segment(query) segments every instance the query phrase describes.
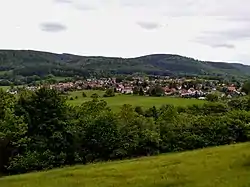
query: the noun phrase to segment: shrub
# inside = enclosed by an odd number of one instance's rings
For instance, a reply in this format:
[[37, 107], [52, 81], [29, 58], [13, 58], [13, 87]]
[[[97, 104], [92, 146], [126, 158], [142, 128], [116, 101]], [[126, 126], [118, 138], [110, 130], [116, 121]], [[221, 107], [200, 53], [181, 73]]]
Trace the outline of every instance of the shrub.
[[144, 110], [143, 112], [142, 107], [138, 106], [135, 107], [135, 112], [141, 115], [144, 115]]
[[82, 96], [84, 97], [88, 97], [87, 96], [85, 92], [82, 92]]
[[91, 95], [91, 98], [99, 98], [99, 95], [96, 93], [95, 93]]
[[213, 94], [208, 94], [206, 97], [207, 100], [213, 102], [217, 102], [219, 99], [217, 95]]
[[115, 95], [114, 89], [107, 89], [104, 95], [102, 96], [105, 97], [114, 97]]

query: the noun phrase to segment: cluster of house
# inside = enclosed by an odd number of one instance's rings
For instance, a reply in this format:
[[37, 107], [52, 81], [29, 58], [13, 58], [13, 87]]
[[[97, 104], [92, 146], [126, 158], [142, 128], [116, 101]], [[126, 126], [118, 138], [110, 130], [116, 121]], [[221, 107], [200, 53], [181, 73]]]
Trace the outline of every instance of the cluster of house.
[[[73, 82], [60, 83], [48, 85], [26, 87], [26, 89], [34, 91], [44, 86], [64, 92], [79, 90], [93, 89], [97, 89], [104, 90], [111, 87], [116, 89], [116, 92], [123, 94], [133, 94], [135, 87], [140, 87], [146, 95], [150, 88], [157, 85], [161, 87], [166, 96], [177, 96], [187, 98], [191, 98], [193, 97], [202, 99], [209, 93], [218, 91], [223, 95], [223, 94], [228, 97], [232, 97], [236, 95], [244, 95], [239, 88], [237, 89], [236, 85], [231, 85], [219, 84], [218, 81], [206, 81], [203, 83], [199, 82], [199, 83], [194, 80], [186, 80], [185, 78], [179, 79], [164, 79], [146, 80], [138, 77], [128, 81], [129, 80], [124, 80], [117, 82], [116, 78], [112, 78], [92, 79], [80, 80]], [[8, 92], [15, 94], [17, 93], [17, 90], [8, 90]]]
[[67, 91], [78, 90], [95, 89], [101, 89], [105, 90], [105, 89], [110, 87], [116, 84], [115, 79], [88, 79], [86, 80], [79, 80], [74, 82], [60, 83], [49, 85], [49, 88], [52, 89], [56, 89], [60, 91]]
[[26, 89], [31, 91], [35, 91], [41, 88], [43, 86], [24, 86], [26, 87], [22, 86], [24, 87], [14, 87], [6, 90], [6, 92], [15, 95], [13, 94], [18, 94], [19, 90], [22, 89]]
[[[171, 79], [161, 80], [145, 81], [147, 82], [147, 86], [142, 88], [145, 94], [146, 94], [151, 87], [157, 85], [161, 85], [162, 89], [164, 92], [166, 96], [176, 96], [186, 98], [195, 98], [204, 99], [207, 94], [216, 92], [221, 93], [221, 97], [226, 97], [230, 98], [236, 96], [243, 96], [246, 94], [242, 92], [241, 93], [241, 88], [237, 88], [235, 85], [231, 84], [227, 85], [222, 83], [220, 85], [217, 80], [213, 81], [205, 81], [205, 83], [198, 83], [191, 85], [189, 84], [190, 80], [187, 81], [184, 77], [183, 79]], [[116, 85], [116, 90], [121, 93], [124, 94], [133, 94], [134, 86], [135, 88], [135, 83], [141, 85], [143, 84], [143, 81], [139, 80], [141, 81], [136, 80], [138, 81], [124, 82], [120, 83]]]

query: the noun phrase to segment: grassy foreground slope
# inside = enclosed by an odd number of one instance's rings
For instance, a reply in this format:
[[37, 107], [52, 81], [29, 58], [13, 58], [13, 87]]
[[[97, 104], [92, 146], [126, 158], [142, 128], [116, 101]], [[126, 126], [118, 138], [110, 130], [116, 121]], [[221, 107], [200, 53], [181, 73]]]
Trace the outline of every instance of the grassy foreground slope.
[[212, 148], [201, 150], [181, 153], [177, 153], [158, 156], [117, 162], [103, 163], [84, 166], [79, 166], [61, 169], [53, 170], [45, 172], [0, 178], [0, 187], [86, 187], [109, 187], [113, 186], [122, 187], [206, 187], [210, 186], [227, 187], [245, 187], [250, 186], [250, 143], [242, 144]]

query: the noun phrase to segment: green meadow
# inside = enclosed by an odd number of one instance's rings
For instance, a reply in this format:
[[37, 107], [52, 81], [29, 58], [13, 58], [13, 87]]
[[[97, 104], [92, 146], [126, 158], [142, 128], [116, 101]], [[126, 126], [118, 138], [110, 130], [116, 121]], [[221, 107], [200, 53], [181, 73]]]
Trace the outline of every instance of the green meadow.
[[160, 107], [165, 104], [171, 104], [177, 106], [185, 106], [195, 104], [202, 104], [206, 101], [203, 101], [195, 99], [173, 98], [174, 97], [158, 97], [138, 96], [130, 95], [118, 94], [114, 97], [111, 97], [107, 98], [103, 97], [104, 91], [87, 90], [83, 91], [86, 93], [87, 97], [83, 97], [82, 95], [82, 91], [71, 92], [69, 97], [73, 97], [73, 100], [69, 100], [68, 102], [73, 105], [79, 105], [83, 103], [84, 102], [92, 100], [91, 95], [95, 93], [96, 93], [101, 97], [98, 99], [106, 101], [108, 105], [111, 109], [118, 110], [121, 106], [125, 104], [129, 104], [133, 106], [140, 106], [144, 108], [149, 108], [154, 106], [156, 107]]
[[0, 86], [0, 90], [1, 89], [5, 91], [9, 89], [11, 87], [9, 86]]
[[[91, 95], [95, 93], [99, 95], [99, 99], [102, 100], [106, 101], [108, 105], [111, 109], [118, 110], [119, 110], [121, 106], [125, 104], [129, 104], [133, 106], [140, 106], [145, 109], [148, 108], [155, 106], [156, 107], [160, 107], [165, 104], [169, 104], [177, 106], [185, 106], [195, 104], [203, 104], [205, 101], [194, 99], [175, 98], [173, 97], [158, 97], [138, 96], [130, 95], [118, 94], [117, 93], [115, 97], [104, 98], [103, 96], [105, 92], [104, 91], [96, 90], [86, 90], [82, 91], [78, 91], [70, 92], [69, 97], [70, 98], [71, 96], [74, 100], [68, 100], [68, 103], [74, 105], [80, 105], [85, 102], [90, 101], [92, 100]], [[0, 88], [4, 90], [5, 91], [11, 87], [9, 86], [0, 86]], [[86, 93], [87, 97], [82, 97], [82, 92]]]
[[187, 152], [167, 154], [153, 157], [148, 157], [137, 159], [104, 163], [92, 164], [84, 166], [78, 166], [59, 169], [48, 171], [0, 178], [0, 186], [3, 187], [245, 187], [250, 186], [250, 144], [248, 143], [235, 145], [217, 147]]

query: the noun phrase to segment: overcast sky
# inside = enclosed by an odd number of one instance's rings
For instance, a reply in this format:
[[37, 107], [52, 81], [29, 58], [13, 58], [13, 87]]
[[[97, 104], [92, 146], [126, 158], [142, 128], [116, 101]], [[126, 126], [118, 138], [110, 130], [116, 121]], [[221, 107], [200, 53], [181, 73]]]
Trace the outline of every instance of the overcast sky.
[[150, 54], [161, 53], [171, 53], [178, 54], [205, 60], [250, 63], [250, 0], [0, 0], [0, 49], [31, 49], [62, 53], [63, 52], [84, 55], [89, 55], [127, 57], [132, 57]]

